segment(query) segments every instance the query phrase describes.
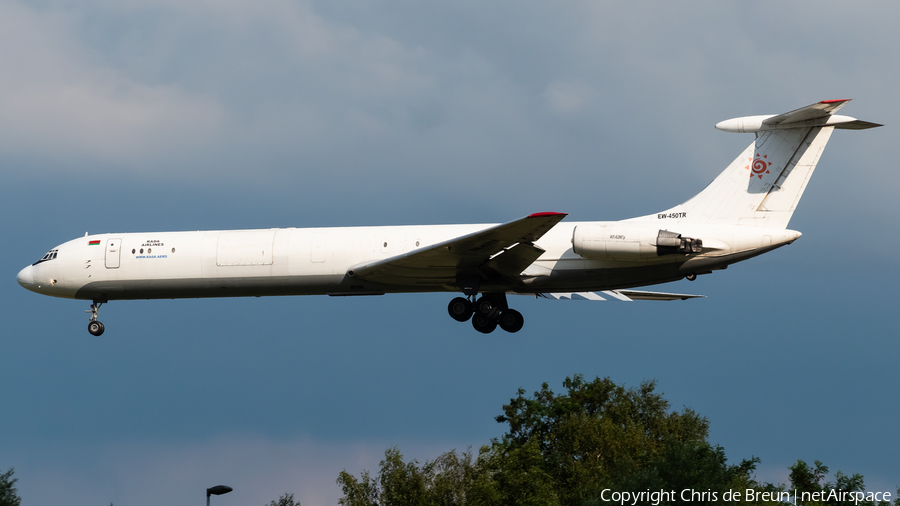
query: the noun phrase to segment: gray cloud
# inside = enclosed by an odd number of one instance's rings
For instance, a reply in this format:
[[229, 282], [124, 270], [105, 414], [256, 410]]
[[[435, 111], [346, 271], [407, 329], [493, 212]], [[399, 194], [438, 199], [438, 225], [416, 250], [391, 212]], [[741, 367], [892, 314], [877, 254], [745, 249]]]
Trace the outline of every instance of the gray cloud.
[[[670, 205], [684, 199], [713, 176], [746, 142], [710, 130], [715, 121], [738, 115], [782, 112], [824, 98], [859, 96], [864, 107], [850, 107], [865, 119], [881, 120], [893, 73], [883, 65], [897, 39], [883, 15], [849, 12], [835, 30], [861, 34], [856, 38], [823, 36], [821, 25], [831, 19], [827, 9], [784, 8], [776, 3], [662, 5], [648, 10], [622, 4], [574, 3], [562, 9], [537, 2], [524, 3], [420, 5], [413, 2], [346, 3], [276, 0], [260, 2], [111, 2], [99, 0], [77, 4], [4, 2], [4, 28], [0, 46], [0, 154], [46, 161], [35, 170], [51, 172], [84, 168], [103, 173], [131, 173], [198, 184], [309, 185], [321, 190], [346, 185], [380, 191], [463, 193], [509, 205], [519, 200], [586, 201], [592, 194], [584, 188], [636, 187], [650, 174], [683, 176], [667, 182], [674, 195], [651, 189], [648, 197]], [[534, 185], [552, 171], [561, 185]], [[629, 204], [616, 195], [601, 195], [619, 209]]]

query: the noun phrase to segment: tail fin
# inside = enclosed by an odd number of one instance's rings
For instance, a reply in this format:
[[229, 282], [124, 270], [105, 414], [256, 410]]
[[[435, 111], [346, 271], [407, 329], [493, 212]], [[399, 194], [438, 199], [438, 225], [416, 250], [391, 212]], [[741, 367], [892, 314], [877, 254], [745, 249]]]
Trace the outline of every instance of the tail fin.
[[834, 129], [862, 129], [876, 127], [880, 125], [833, 114], [850, 100], [831, 100], [821, 102], [780, 115], [742, 117], [721, 122], [715, 127], [726, 132], [756, 132], [756, 139], [711, 183], [699, 194], [682, 204], [657, 215], [675, 218], [682, 222], [734, 224], [780, 228], [786, 228], [824, 149]]

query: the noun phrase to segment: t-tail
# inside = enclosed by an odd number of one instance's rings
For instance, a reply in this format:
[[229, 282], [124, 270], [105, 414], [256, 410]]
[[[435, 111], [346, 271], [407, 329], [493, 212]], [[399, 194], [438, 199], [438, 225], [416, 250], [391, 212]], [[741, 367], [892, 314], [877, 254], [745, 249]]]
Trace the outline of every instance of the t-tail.
[[877, 127], [881, 125], [833, 114], [848, 103], [849, 99], [822, 101], [784, 114], [742, 117], [719, 122], [715, 128], [728, 132], [755, 133], [756, 138], [727, 168], [700, 193], [686, 202], [658, 214], [654, 218], [664, 215], [681, 223], [696, 223], [755, 226], [776, 229], [786, 228], [826, 145], [834, 129], [847, 129], [856, 130]]

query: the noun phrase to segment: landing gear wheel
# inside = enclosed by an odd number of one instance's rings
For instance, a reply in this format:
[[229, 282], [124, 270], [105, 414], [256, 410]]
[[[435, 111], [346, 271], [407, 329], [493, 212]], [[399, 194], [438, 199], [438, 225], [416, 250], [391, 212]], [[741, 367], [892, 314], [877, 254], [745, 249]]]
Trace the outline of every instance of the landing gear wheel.
[[497, 325], [497, 320], [488, 317], [481, 314], [476, 313], [472, 318], [472, 324], [475, 329], [481, 333], [488, 334], [492, 332], [496, 329]]
[[473, 311], [472, 303], [468, 300], [462, 297], [456, 297], [450, 301], [448, 308], [448, 312], [453, 319], [460, 322], [464, 322], [471, 318]]
[[94, 336], [99, 336], [103, 334], [105, 329], [104, 325], [98, 321], [90, 321], [88, 327], [88, 332]]
[[498, 320], [497, 320], [500, 327], [505, 331], [512, 333], [517, 332], [523, 328], [524, 322], [524, 318], [520, 312], [512, 309], [507, 309], [500, 313]]
[[91, 314], [88, 327], [89, 333], [95, 336], [99, 336], [102, 335], [105, 329], [104, 325], [98, 320], [99, 307], [108, 301], [105, 300], [93, 300], [89, 310], [84, 311]]
[[697, 276], [697, 274], [695, 273], [691, 273], [685, 276], [687, 280], [692, 281], [696, 280]]
[[479, 314], [486, 316], [490, 316], [494, 308], [494, 303], [488, 298], [483, 296], [476, 301], [474, 309]]

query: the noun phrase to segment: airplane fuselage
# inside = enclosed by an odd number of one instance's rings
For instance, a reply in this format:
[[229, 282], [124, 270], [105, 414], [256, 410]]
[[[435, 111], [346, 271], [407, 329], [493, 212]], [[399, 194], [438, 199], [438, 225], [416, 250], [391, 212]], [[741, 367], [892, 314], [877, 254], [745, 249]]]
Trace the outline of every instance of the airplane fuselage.
[[[387, 293], [446, 291], [459, 292], [459, 286], [439, 280], [411, 285], [384, 284], [351, 277], [354, 266], [428, 248], [443, 241], [496, 226], [494, 224], [466, 225], [312, 228], [108, 234], [88, 235], [54, 247], [55, 257], [22, 269], [17, 280], [31, 291], [53, 296], [89, 300], [105, 300], [292, 295], [373, 295]], [[534, 244], [546, 251], [514, 281], [498, 278], [483, 280], [482, 291], [530, 293], [606, 290], [635, 287], [678, 280], [692, 273], [711, 271], [789, 243], [801, 234], [788, 230], [773, 230], [756, 227], [726, 227], [668, 222], [664, 225], [701, 238], [714, 247], [700, 254], [680, 254], [627, 259], [588, 259], [573, 252], [573, 234], [578, 226], [623, 224], [644, 229], [662, 228], [658, 223], [626, 222], [560, 223]]]

